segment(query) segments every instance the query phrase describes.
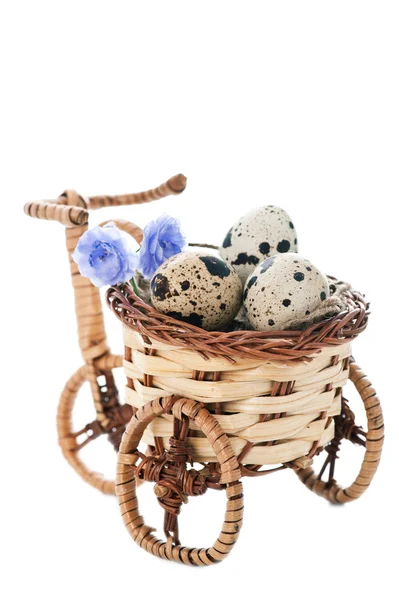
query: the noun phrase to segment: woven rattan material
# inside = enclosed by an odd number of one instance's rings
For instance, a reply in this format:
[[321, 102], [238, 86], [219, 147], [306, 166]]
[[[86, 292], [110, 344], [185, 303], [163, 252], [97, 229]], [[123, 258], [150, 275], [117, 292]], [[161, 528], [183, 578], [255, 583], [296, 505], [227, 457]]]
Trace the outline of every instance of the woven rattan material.
[[[172, 395], [188, 397], [205, 404], [214, 413], [217, 407], [219, 413], [215, 417], [229, 437], [230, 443], [236, 455], [240, 455], [246, 447], [245, 463], [261, 465], [272, 465], [290, 462], [309, 453], [315, 444], [323, 446], [334, 437], [334, 423], [332, 418], [341, 412], [341, 390], [348, 377], [348, 366], [351, 350], [349, 342], [331, 348], [325, 347], [312, 361], [292, 364], [243, 359], [237, 359], [234, 365], [222, 358], [205, 359], [196, 352], [180, 351], [174, 347], [153, 341], [150, 354], [141, 336], [124, 326], [124, 344], [132, 359], [124, 361], [125, 372], [132, 386], [126, 388], [125, 401], [137, 409], [150, 401]], [[144, 433], [143, 440], [154, 447], [156, 437], [161, 438], [166, 449], [173, 430], [172, 420], [167, 415], [154, 420]], [[193, 460], [200, 462], [217, 461], [211, 443], [196, 430], [195, 436], [188, 439]]]
[[[311, 456], [334, 438], [334, 417], [341, 412], [341, 391], [348, 378], [352, 340], [367, 324], [366, 304], [360, 294], [348, 293], [348, 310], [325, 322], [310, 326], [303, 332], [234, 332], [228, 333], [208, 332], [166, 317], [140, 300], [127, 285], [122, 288], [110, 288], [108, 299], [113, 310], [124, 323], [125, 356], [131, 357], [123, 363], [128, 380], [125, 401], [137, 409], [149, 401], [173, 395], [192, 398], [207, 405], [228, 433], [232, 447], [243, 465], [270, 465], [291, 463], [306, 456]], [[158, 437], [167, 448], [172, 425], [165, 416], [154, 421], [144, 435], [144, 440], [152, 447]], [[197, 431], [189, 440], [192, 457], [199, 462], [217, 461], [211, 446]]]
[[136, 296], [128, 284], [120, 288], [115, 287], [108, 289], [107, 298], [111, 308], [121, 321], [142, 335], [144, 341], [150, 343], [155, 341], [200, 353], [204, 357], [218, 356], [234, 360], [248, 358], [277, 361], [291, 361], [306, 360], [311, 355], [325, 347], [336, 346], [353, 339], [364, 330], [367, 324], [367, 307], [363, 297], [354, 291], [347, 295], [347, 310], [330, 319], [310, 326], [304, 331], [277, 331], [273, 332], [255, 331], [210, 332], [174, 319], [167, 315], [163, 315]]

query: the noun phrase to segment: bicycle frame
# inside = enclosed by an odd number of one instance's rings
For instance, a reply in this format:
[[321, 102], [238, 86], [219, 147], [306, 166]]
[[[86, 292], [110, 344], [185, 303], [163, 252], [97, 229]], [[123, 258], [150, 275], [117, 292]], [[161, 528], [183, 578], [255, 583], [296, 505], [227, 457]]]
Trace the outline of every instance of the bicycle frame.
[[[65, 458], [84, 480], [96, 488], [106, 493], [114, 494], [114, 482], [105, 479], [102, 475], [90, 471], [78, 456], [79, 451], [91, 441], [103, 434], [107, 434], [109, 440], [117, 451], [126, 424], [132, 413], [130, 405], [121, 405], [113, 374], [113, 369], [122, 366], [122, 356], [111, 354], [107, 341], [103, 311], [99, 291], [87, 278], [81, 276], [72, 255], [80, 238], [89, 228], [89, 211], [111, 206], [123, 206], [147, 203], [171, 195], [181, 194], [186, 186], [186, 178], [181, 174], [173, 177], [158, 187], [139, 193], [112, 196], [104, 195], [85, 198], [73, 190], [64, 191], [57, 199], [43, 202], [28, 202], [23, 209], [27, 215], [34, 218], [57, 221], [65, 227], [66, 246], [69, 260], [71, 279], [74, 291], [74, 300], [80, 349], [85, 364], [67, 381], [61, 396], [57, 416], [58, 440]], [[96, 419], [77, 432], [72, 431], [72, 413], [76, 397], [84, 381], [89, 382], [96, 415]], [[141, 229], [133, 223], [119, 219], [112, 219], [115, 224], [130, 235], [140, 244], [143, 234]]]

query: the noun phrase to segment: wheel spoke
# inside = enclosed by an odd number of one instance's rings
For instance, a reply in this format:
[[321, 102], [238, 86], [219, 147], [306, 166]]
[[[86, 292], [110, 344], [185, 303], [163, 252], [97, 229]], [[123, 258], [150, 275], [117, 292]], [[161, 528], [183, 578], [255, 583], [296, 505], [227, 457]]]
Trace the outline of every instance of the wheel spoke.
[[349, 438], [351, 442], [357, 445], [360, 445], [364, 447], [366, 446], [366, 439], [367, 435], [361, 427], [354, 424]]
[[[83, 448], [90, 442], [102, 435], [104, 431], [101, 425], [97, 419], [88, 424], [83, 428], [77, 432], [71, 434], [71, 437], [76, 441], [76, 446], [75, 450], [79, 451]], [[85, 436], [82, 441], [78, 441], [78, 437]]]
[[[178, 518], [178, 514], [173, 513], [165, 510], [164, 517], [164, 532], [167, 539], [171, 537], [175, 545], [180, 545], [179, 534]], [[179, 510], [180, 512], [180, 507]]]

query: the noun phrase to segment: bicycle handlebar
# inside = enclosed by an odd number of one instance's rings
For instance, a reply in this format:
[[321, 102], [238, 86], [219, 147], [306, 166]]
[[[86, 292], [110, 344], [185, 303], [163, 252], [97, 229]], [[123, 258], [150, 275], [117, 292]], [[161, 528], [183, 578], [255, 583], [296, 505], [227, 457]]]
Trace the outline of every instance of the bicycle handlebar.
[[[124, 206], [132, 204], [140, 204], [163, 198], [169, 195], [176, 195], [181, 193], [185, 190], [187, 178], [184, 175], [180, 174], [174, 176], [164, 183], [157, 187], [140, 193], [111, 196], [104, 195], [91, 197], [85, 200], [73, 192], [66, 192], [56, 200], [44, 202], [30, 202], [25, 205], [24, 210], [25, 214], [34, 218], [57, 221], [67, 227], [85, 226], [88, 222], [88, 210], [111, 206]], [[75, 196], [80, 199], [83, 206], [75, 206], [73, 198]]]

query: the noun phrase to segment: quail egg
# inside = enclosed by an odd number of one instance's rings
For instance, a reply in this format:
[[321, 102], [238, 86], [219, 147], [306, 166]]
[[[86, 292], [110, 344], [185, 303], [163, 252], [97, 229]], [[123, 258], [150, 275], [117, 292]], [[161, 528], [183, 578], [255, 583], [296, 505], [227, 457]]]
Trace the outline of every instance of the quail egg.
[[151, 298], [153, 306], [161, 312], [175, 318], [208, 330], [216, 330], [225, 328], [234, 318], [240, 308], [242, 297], [242, 284], [237, 274], [220, 258], [204, 252], [194, 252], [186, 251], [173, 256], [160, 266], [151, 280]]
[[330, 294], [328, 281], [325, 275], [308, 260], [294, 253], [275, 255], [260, 263], [248, 278], [244, 287], [244, 307], [249, 322], [255, 330], [283, 330], [290, 321], [302, 318], [306, 319]]
[[276, 206], [269, 205], [257, 208], [243, 216], [228, 232], [219, 250], [220, 255], [228, 264], [232, 265], [244, 283], [249, 275], [259, 263], [271, 256], [279, 253], [296, 252], [298, 248], [296, 231], [292, 221], [288, 215], [283, 209]]

